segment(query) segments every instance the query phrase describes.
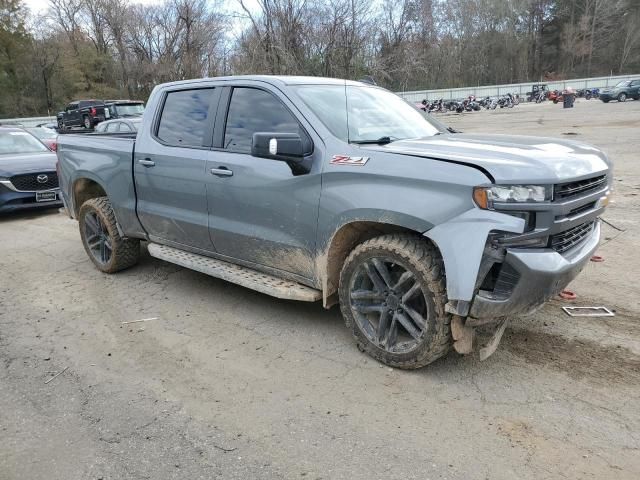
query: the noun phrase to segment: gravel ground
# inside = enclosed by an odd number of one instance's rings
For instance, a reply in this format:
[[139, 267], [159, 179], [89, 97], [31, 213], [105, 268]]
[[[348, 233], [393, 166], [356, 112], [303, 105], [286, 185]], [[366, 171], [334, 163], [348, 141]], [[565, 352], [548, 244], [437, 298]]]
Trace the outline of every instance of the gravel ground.
[[[75, 222], [55, 211], [12, 215], [0, 218], [0, 479], [209, 479], [213, 478], [406, 479], [638, 479], [640, 475], [640, 298], [637, 278], [639, 269], [640, 169], [637, 156], [640, 102], [604, 103], [579, 100], [571, 111], [549, 103], [488, 112], [439, 116], [447, 123], [462, 130], [544, 135], [583, 140], [604, 148], [615, 162], [615, 203], [608, 209], [601, 254], [605, 263], [591, 263], [571, 287], [578, 294], [577, 305], [606, 305], [618, 312], [615, 318], [568, 318], [559, 308], [564, 304], [554, 300], [532, 316], [513, 320], [497, 352], [485, 362], [453, 354], [423, 370], [408, 372], [386, 368], [357, 351], [336, 308], [326, 312], [320, 305], [282, 301], [144, 256], [137, 267], [113, 276], [98, 273], [84, 254]], [[158, 320], [128, 324], [121, 323], [151, 317]]]

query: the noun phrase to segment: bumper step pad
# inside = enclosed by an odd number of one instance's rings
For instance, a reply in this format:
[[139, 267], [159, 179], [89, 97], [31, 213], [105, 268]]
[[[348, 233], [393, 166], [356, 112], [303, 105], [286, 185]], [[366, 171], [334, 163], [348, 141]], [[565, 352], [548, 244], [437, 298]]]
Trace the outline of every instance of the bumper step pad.
[[278, 298], [311, 302], [322, 299], [322, 292], [298, 283], [286, 280], [245, 267], [209, 257], [162, 245], [149, 243], [148, 248], [149, 254], [154, 257], [193, 270]]

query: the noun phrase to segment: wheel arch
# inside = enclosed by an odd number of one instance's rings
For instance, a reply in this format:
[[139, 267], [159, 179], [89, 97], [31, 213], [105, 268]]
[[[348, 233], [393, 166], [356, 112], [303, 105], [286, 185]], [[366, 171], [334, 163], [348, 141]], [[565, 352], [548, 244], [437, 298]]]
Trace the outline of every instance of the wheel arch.
[[[420, 228], [416, 225], [408, 222], [388, 222], [370, 219], [372, 220], [354, 220], [343, 223], [334, 231], [322, 252], [317, 259], [317, 268], [323, 293], [323, 307], [329, 308], [337, 303], [337, 292], [339, 284], [339, 279], [343, 264], [350, 252], [358, 245], [372, 238], [382, 235], [393, 233], [408, 233], [420, 236], [426, 228]], [[426, 241], [433, 243], [437, 247], [430, 239], [425, 238]]]
[[92, 178], [85, 176], [83, 176], [78, 178], [74, 181], [72, 190], [73, 204], [73, 211], [75, 218], [77, 218], [81, 207], [87, 200], [99, 197], [108, 197], [106, 190], [100, 182]]

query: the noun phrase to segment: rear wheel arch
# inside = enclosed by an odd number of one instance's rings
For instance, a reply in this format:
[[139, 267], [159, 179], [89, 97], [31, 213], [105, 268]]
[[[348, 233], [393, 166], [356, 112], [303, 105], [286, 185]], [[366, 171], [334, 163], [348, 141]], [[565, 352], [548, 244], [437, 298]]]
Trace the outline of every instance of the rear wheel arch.
[[76, 180], [73, 185], [73, 205], [75, 217], [77, 218], [83, 204], [88, 200], [100, 197], [107, 197], [106, 191], [102, 185], [96, 181], [87, 177], [83, 177]]

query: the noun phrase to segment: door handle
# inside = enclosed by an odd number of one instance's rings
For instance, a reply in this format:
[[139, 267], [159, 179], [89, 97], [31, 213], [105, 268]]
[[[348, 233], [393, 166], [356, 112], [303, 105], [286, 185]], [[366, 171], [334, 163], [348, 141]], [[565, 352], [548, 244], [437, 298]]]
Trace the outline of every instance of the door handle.
[[227, 167], [221, 166], [222, 167], [214, 168], [210, 169], [210, 173], [217, 176], [224, 177], [222, 176], [226, 176], [228, 177], [233, 176], [233, 171], [228, 169]]
[[146, 159], [140, 159], [139, 158], [138, 163], [146, 167], [151, 167], [155, 166], [155, 162], [148, 158], [144, 158]]

